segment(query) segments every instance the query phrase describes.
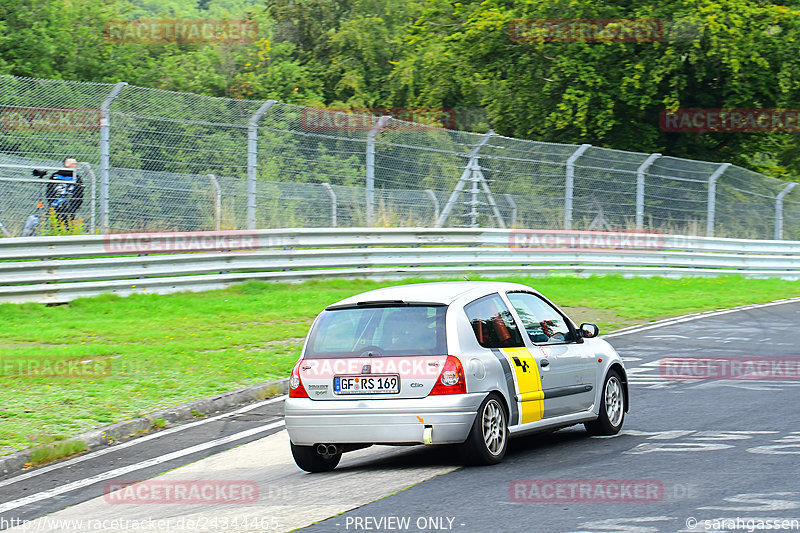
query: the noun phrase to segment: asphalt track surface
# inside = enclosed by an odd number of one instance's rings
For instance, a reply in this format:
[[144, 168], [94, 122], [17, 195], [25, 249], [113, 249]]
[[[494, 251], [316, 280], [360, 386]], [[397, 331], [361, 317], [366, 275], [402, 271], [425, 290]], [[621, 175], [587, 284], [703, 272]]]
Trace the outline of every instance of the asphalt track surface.
[[[0, 479], [0, 529], [12, 531], [287, 531], [299, 528], [313, 532], [387, 531], [642, 532], [800, 531], [800, 380], [795, 372], [800, 358], [800, 302], [794, 301], [678, 321], [607, 336], [627, 362], [631, 391], [631, 407], [621, 434], [608, 438], [588, 437], [581, 426], [512, 440], [504, 463], [490, 467], [460, 468], [448, 447], [374, 447], [346, 454], [336, 472], [308, 475], [293, 465], [283, 425], [281, 399], [268, 401], [136, 439], [46, 467]], [[249, 503], [210, 502], [177, 505], [141, 500], [112, 501], [104, 492], [107, 483], [148, 480], [155, 477], [161, 484], [211, 482], [257, 488], [257, 497]], [[758, 379], [718, 379], [719, 365], [697, 372], [698, 379], [676, 379], [663, 360], [677, 358], [742, 358], [769, 363]]]

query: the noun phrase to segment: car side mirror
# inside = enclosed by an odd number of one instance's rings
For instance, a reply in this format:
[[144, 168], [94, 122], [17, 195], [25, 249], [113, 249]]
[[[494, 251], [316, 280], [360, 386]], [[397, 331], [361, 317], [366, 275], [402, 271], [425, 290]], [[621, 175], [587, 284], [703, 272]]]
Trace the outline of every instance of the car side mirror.
[[578, 332], [580, 337], [585, 338], [596, 338], [599, 334], [599, 329], [597, 325], [592, 323], [582, 323], [579, 328]]

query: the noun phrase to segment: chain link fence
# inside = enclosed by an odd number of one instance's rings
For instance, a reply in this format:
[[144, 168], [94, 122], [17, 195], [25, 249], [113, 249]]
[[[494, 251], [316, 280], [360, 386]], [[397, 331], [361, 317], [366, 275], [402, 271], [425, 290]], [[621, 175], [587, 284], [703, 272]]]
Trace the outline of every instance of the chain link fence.
[[0, 76], [0, 219], [9, 235], [19, 235], [26, 218], [43, 197], [44, 183], [31, 178], [32, 168], [57, 169], [67, 154], [82, 162], [79, 173], [87, 184], [85, 201], [77, 214], [85, 232], [106, 232], [370, 226], [483, 227], [629, 231], [642, 230], [691, 235], [800, 239], [800, 187], [731, 165], [593, 147], [528, 141], [500, 136], [444, 129], [384, 116], [315, 109], [275, 102], [210, 97], [116, 84], [85, 83]]

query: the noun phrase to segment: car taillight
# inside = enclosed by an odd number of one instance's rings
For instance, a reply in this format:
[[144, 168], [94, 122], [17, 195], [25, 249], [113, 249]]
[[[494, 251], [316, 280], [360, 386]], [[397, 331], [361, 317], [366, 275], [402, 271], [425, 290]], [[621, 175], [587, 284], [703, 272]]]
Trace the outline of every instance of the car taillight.
[[291, 373], [289, 387], [289, 398], [309, 398], [308, 394], [304, 387], [299, 374], [299, 367], [302, 361], [299, 361], [294, 367]]
[[429, 395], [458, 394], [466, 394], [466, 383], [464, 371], [461, 363], [459, 359], [452, 355], [448, 355], [447, 359], [444, 365], [443, 369]]

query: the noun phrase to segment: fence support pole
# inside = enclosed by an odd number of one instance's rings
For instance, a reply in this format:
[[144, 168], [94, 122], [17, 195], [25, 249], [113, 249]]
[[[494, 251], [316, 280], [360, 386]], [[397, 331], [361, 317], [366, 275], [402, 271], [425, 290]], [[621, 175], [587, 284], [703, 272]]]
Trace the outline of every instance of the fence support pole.
[[252, 230], [256, 229], [256, 190], [258, 139], [258, 123], [261, 119], [277, 101], [275, 100], [266, 100], [248, 122], [247, 169], [247, 210], [246, 219], [247, 229]]
[[87, 162], [80, 162], [79, 164], [84, 168], [89, 175], [91, 180], [90, 191], [91, 198], [90, 211], [90, 222], [89, 226], [91, 235], [96, 233], [96, 208], [97, 196], [96, 177], [89, 163]]
[[337, 197], [334, 191], [329, 183], [323, 183], [321, 184], [326, 191], [330, 199], [331, 203], [331, 227], [337, 227]]
[[126, 81], [117, 83], [101, 105], [101, 114], [100, 121], [101, 125], [100, 140], [101, 193], [100, 191], [101, 231], [105, 235], [109, 230], [109, 181], [110, 159], [110, 106], [122, 90], [127, 85]]
[[478, 227], [478, 217], [479, 213], [477, 209], [480, 203], [478, 197], [479, 167], [476, 158], [470, 161], [471, 173], [470, 179], [471, 183], [470, 187], [471, 195], [471, 199], [469, 203], [470, 207], [470, 227], [474, 228]]
[[636, 203], [635, 219], [636, 227], [640, 231], [643, 227], [644, 209], [645, 177], [648, 168], [662, 155], [658, 153], [653, 153], [637, 168], [637, 180]]
[[783, 240], [783, 199], [797, 186], [797, 182], [791, 182], [776, 196], [775, 229], [774, 236], [775, 240]]
[[573, 216], [574, 179], [574, 173], [575, 163], [580, 156], [592, 145], [589, 144], [583, 144], [570, 156], [566, 162], [565, 204], [564, 211], [564, 225], [565, 229], [571, 229]]
[[708, 184], [707, 217], [707, 237], [713, 237], [714, 233], [716, 198], [716, 183], [718, 179], [731, 165], [730, 163], [724, 163], [719, 166], [712, 174], [709, 178]]
[[208, 174], [208, 178], [209, 178], [211, 182], [215, 192], [215, 210], [216, 230], [219, 231], [221, 230], [222, 202], [222, 198], [221, 189], [217, 179], [214, 174]]
[[491, 138], [494, 134], [494, 130], [489, 130], [477, 144], [473, 147], [468, 156], [469, 160], [456, 186], [450, 196], [443, 210], [436, 221], [435, 227], [441, 227], [443, 226], [466, 183], [472, 179], [473, 165], [477, 165], [477, 161], [478, 155], [481, 149]]
[[438, 219], [440, 206], [437, 198], [433, 190], [429, 189], [423, 190], [428, 196], [431, 200], [434, 210], [434, 223]]
[[388, 115], [380, 117], [378, 121], [368, 133], [366, 143], [366, 225], [371, 228], [374, 223], [374, 190], [375, 168], [375, 139], [378, 134], [392, 117]]
[[512, 195], [507, 192], [504, 196], [507, 202], [511, 208], [511, 225], [512, 229], [516, 228], [516, 221], [518, 210], [516, 202], [514, 200]]

